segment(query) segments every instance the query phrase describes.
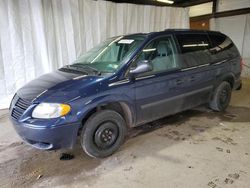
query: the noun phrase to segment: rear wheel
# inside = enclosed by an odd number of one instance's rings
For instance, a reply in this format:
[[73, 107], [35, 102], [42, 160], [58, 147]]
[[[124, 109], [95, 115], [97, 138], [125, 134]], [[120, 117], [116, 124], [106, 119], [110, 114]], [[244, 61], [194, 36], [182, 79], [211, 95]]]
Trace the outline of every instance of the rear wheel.
[[215, 89], [214, 95], [212, 99], [209, 104], [210, 108], [216, 111], [224, 111], [228, 106], [230, 102], [232, 89], [230, 84], [228, 82], [224, 81]]
[[81, 138], [81, 143], [82, 147], [86, 154], [92, 157], [97, 158], [103, 158], [108, 156], [114, 153], [121, 145], [124, 141], [127, 130], [125, 121], [122, 116], [118, 113], [112, 110], [102, 110], [97, 112], [90, 117], [85, 124], [82, 131]]

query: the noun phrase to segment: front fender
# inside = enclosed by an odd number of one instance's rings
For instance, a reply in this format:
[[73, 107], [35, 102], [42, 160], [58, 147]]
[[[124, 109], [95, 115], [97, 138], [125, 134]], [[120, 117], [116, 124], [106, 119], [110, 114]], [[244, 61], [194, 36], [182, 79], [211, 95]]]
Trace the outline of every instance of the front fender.
[[126, 113], [126, 115], [130, 116], [131, 118], [130, 126], [133, 126], [135, 124], [136, 120], [135, 102], [129, 97], [125, 95], [111, 94], [107, 94], [109, 95], [105, 95], [99, 96], [95, 98], [87, 100], [85, 98], [84, 102], [82, 101], [75, 101], [75, 104], [76, 102], [78, 106], [77, 117], [78, 120], [81, 121], [94, 109], [101, 106], [104, 106], [111, 103], [118, 103], [122, 106], [123, 110], [125, 107]]

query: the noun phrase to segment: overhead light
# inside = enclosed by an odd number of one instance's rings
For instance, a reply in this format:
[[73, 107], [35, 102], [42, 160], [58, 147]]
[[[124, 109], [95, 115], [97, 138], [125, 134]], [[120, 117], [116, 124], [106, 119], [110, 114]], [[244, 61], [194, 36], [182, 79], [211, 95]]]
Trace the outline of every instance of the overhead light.
[[169, 4], [173, 4], [175, 2], [172, 0], [156, 0], [156, 1]]

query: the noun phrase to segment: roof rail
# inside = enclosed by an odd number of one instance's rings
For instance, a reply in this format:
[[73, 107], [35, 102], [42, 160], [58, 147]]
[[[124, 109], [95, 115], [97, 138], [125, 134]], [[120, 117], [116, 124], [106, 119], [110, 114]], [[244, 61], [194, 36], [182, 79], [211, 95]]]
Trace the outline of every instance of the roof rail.
[[191, 29], [183, 29], [179, 28], [181, 29], [177, 28], [175, 29], [166, 29], [163, 31], [207, 31], [209, 30], [205, 30]]

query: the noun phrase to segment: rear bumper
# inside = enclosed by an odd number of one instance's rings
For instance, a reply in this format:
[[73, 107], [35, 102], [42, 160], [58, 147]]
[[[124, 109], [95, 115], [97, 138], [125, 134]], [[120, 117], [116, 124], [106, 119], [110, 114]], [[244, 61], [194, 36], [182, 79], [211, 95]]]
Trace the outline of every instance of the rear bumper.
[[40, 127], [24, 123], [18, 122], [14, 120], [10, 117], [12, 123], [16, 131], [21, 138], [27, 143], [31, 145], [36, 148], [41, 149], [48, 150], [64, 148], [72, 148], [75, 144], [79, 127], [78, 123], [71, 124], [46, 127]]

